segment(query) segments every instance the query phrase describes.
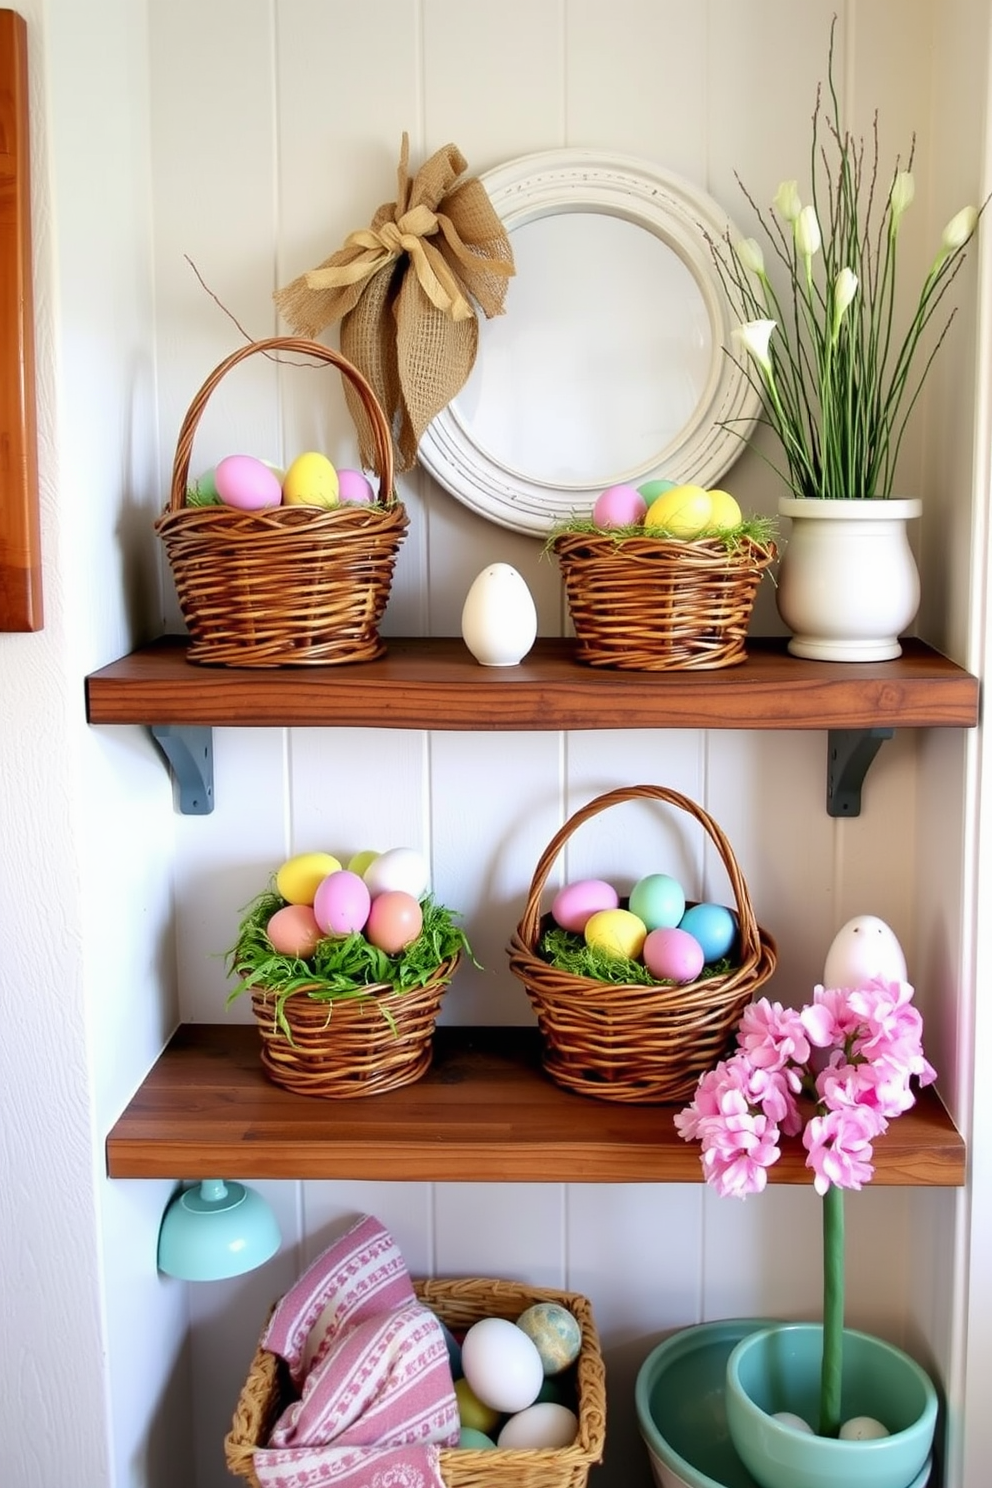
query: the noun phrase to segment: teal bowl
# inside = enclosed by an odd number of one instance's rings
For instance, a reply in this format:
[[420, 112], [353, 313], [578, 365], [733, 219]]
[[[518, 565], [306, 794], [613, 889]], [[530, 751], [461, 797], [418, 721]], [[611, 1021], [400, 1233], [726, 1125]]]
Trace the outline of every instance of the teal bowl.
[[821, 1324], [777, 1324], [742, 1335], [727, 1360], [725, 1403], [727, 1426], [737, 1454], [761, 1488], [909, 1488], [928, 1479], [938, 1404], [936, 1390], [928, 1375], [910, 1356], [879, 1338], [852, 1330], [844, 1331], [841, 1419], [867, 1415], [883, 1423], [890, 1435], [862, 1441], [820, 1437], [774, 1419], [777, 1411], [799, 1415], [815, 1428], [818, 1416], [822, 1334]]
[[635, 1402], [640, 1434], [647, 1450], [655, 1482], [661, 1488], [757, 1488], [755, 1480], [742, 1463], [730, 1439], [725, 1409], [726, 1370], [731, 1351], [746, 1336], [770, 1326], [772, 1319], [725, 1319], [693, 1326], [672, 1334], [646, 1356], [635, 1381]]

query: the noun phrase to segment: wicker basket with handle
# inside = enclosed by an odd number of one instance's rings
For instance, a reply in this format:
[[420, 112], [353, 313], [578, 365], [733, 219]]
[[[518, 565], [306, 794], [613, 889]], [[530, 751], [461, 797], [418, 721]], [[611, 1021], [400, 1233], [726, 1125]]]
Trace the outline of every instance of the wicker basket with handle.
[[[746, 884], [725, 834], [702, 807], [674, 790], [654, 785], [636, 785], [607, 791], [573, 814], [551, 841], [537, 864], [523, 914], [509, 944], [509, 967], [523, 983], [536, 1014], [543, 1044], [542, 1063], [549, 1076], [565, 1089], [606, 1100], [661, 1104], [678, 1102], [692, 1095], [700, 1075], [728, 1052], [742, 1011], [776, 967], [775, 943], [757, 924]], [[595, 815], [621, 803], [641, 799], [657, 801], [684, 811], [705, 829], [722, 859], [734, 897], [738, 924], [735, 964], [729, 972], [704, 975], [694, 983], [641, 985], [604, 983], [563, 971], [542, 958], [538, 948], [552, 917], [541, 913], [542, 894], [552, 865], [575, 830]]]
[[[481, 1319], [493, 1316], [515, 1321], [526, 1308], [539, 1301], [558, 1303], [568, 1309], [580, 1324], [582, 1343], [575, 1369], [576, 1411], [580, 1428], [571, 1446], [555, 1449], [504, 1449], [442, 1448], [440, 1455], [440, 1471], [447, 1488], [585, 1488], [590, 1467], [602, 1460], [605, 1442], [606, 1410], [605, 1370], [590, 1302], [580, 1294], [550, 1289], [537, 1290], [517, 1281], [470, 1278], [418, 1280], [414, 1288], [421, 1301], [435, 1312], [454, 1333]], [[283, 1361], [259, 1344], [237, 1404], [231, 1428], [224, 1441], [227, 1469], [255, 1488], [260, 1488], [254, 1464], [256, 1450], [263, 1450], [278, 1416], [293, 1397]]]
[[[392, 443], [384, 413], [364, 376], [336, 351], [304, 338], [272, 338], [246, 344], [227, 357], [207, 378], [185, 414], [175, 452], [169, 504], [154, 526], [165, 546], [190, 639], [187, 655], [190, 662], [248, 667], [327, 665], [372, 660], [386, 650], [377, 631], [388, 601], [396, 557], [408, 525], [407, 513], [395, 495]], [[296, 355], [335, 367], [354, 389], [368, 413], [375, 439], [378, 500], [369, 505], [344, 504], [328, 509], [291, 504], [247, 512], [220, 505], [191, 507], [186, 500], [192, 442], [207, 402], [223, 378], [246, 357], [258, 354], [287, 358]]]
[[745, 538], [732, 550], [716, 537], [692, 541], [634, 535], [618, 539], [608, 534], [568, 532], [558, 535], [551, 544], [563, 576], [579, 661], [592, 666], [637, 670], [715, 669], [745, 662], [748, 627], [762, 573], [775, 560], [776, 548]]

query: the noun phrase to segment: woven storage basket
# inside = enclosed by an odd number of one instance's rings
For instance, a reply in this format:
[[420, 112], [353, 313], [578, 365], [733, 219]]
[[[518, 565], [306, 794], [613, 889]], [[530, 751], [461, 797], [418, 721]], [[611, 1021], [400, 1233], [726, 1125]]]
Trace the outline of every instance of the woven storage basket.
[[576, 659], [590, 665], [634, 670], [715, 669], [744, 662], [748, 627], [761, 575], [777, 554], [773, 544], [764, 545], [745, 539], [734, 552], [717, 539], [686, 541], [647, 536], [616, 539], [607, 534], [563, 533], [551, 545], [560, 565], [577, 642]]
[[[509, 944], [509, 967], [525, 986], [542, 1033], [544, 1070], [565, 1089], [606, 1100], [661, 1104], [682, 1101], [693, 1093], [699, 1076], [727, 1054], [743, 1009], [776, 968], [776, 950], [773, 940], [757, 925], [748, 891], [727, 838], [710, 816], [690, 799], [662, 786], [642, 785], [616, 789], [598, 797], [576, 812], [553, 838], [538, 863], [522, 918]], [[736, 903], [739, 964], [728, 974], [706, 976], [686, 985], [640, 985], [604, 983], [572, 974], [550, 965], [537, 952], [543, 934], [552, 922], [550, 914], [541, 915], [541, 896], [552, 864], [577, 827], [605, 809], [635, 799], [653, 800], [679, 808], [700, 823], [714, 843], [725, 866]]]
[[[182, 424], [175, 455], [169, 505], [154, 525], [167, 551], [190, 641], [187, 657], [191, 662], [248, 667], [336, 664], [371, 660], [385, 652], [377, 630], [388, 600], [396, 556], [409, 520], [393, 489], [393, 454], [388, 424], [372, 390], [360, 372], [333, 350], [303, 338], [273, 338], [250, 343], [233, 353], [213, 371], [194, 398]], [[330, 509], [285, 505], [252, 512], [221, 506], [186, 506], [192, 441], [208, 399], [229, 371], [248, 356], [298, 354], [336, 367], [357, 392], [369, 416], [375, 440], [379, 498], [375, 505], [341, 505]]]
[[441, 999], [460, 958], [456, 956], [440, 963], [431, 980], [421, 987], [399, 992], [387, 984], [372, 985], [360, 995], [332, 1000], [311, 998], [302, 988], [284, 1000], [282, 1014], [292, 1033], [291, 1041], [277, 1019], [274, 991], [261, 986], [252, 989], [252, 1005], [262, 1042], [261, 1062], [270, 1080], [295, 1093], [332, 1099], [374, 1095], [412, 1083], [424, 1075], [431, 1064], [433, 1034]]
[[[578, 1437], [568, 1448], [536, 1450], [441, 1449], [440, 1470], [447, 1488], [584, 1488], [591, 1465], [601, 1462], [605, 1443], [605, 1371], [591, 1305], [581, 1294], [544, 1289], [539, 1291], [514, 1281], [465, 1278], [428, 1280], [415, 1283], [416, 1294], [452, 1330], [464, 1329], [482, 1318], [493, 1316], [514, 1320], [530, 1305], [539, 1301], [553, 1301], [567, 1308], [579, 1322], [583, 1339], [576, 1369]], [[259, 1344], [237, 1404], [231, 1429], [224, 1441], [228, 1470], [256, 1488], [261, 1488], [254, 1467], [254, 1450], [264, 1446], [278, 1416], [292, 1398], [285, 1366], [279, 1358]]]

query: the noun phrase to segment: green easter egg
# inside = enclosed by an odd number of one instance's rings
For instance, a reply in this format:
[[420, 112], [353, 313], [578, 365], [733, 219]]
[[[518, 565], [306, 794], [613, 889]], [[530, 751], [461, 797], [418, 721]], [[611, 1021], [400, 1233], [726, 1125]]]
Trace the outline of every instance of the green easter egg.
[[680, 483], [663, 477], [646, 482], [638, 487], [638, 491], [649, 507], [656, 498], [675, 487]]
[[481, 1431], [468, 1427], [461, 1427], [458, 1444], [460, 1448], [471, 1449], [495, 1450], [496, 1444], [491, 1438]]
[[532, 1339], [538, 1350], [546, 1376], [559, 1374], [577, 1359], [581, 1348], [581, 1329], [576, 1317], [566, 1308], [554, 1302], [539, 1302], [526, 1309], [517, 1320], [517, 1325]]
[[221, 499], [217, 491], [214, 478], [214, 468], [210, 467], [187, 485], [186, 502], [188, 506], [204, 506], [221, 504]]

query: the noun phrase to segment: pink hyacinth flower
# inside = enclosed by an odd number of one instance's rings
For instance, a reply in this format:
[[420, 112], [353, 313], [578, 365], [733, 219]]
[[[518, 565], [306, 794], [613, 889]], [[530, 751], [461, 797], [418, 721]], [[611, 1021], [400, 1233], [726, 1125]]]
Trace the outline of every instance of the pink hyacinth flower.
[[811, 1118], [803, 1134], [803, 1142], [808, 1152], [807, 1165], [814, 1172], [814, 1189], [822, 1196], [831, 1185], [857, 1190], [870, 1181], [874, 1173], [872, 1141], [888, 1127], [885, 1119], [868, 1107], [858, 1105], [829, 1111], [824, 1115]]
[[810, 1053], [808, 1040], [800, 1015], [791, 1009], [784, 1009], [780, 1003], [772, 1003], [766, 998], [761, 998], [745, 1008], [741, 1018], [737, 1044], [753, 1066], [760, 1069], [779, 1070], [789, 1063], [803, 1064], [808, 1060]]

